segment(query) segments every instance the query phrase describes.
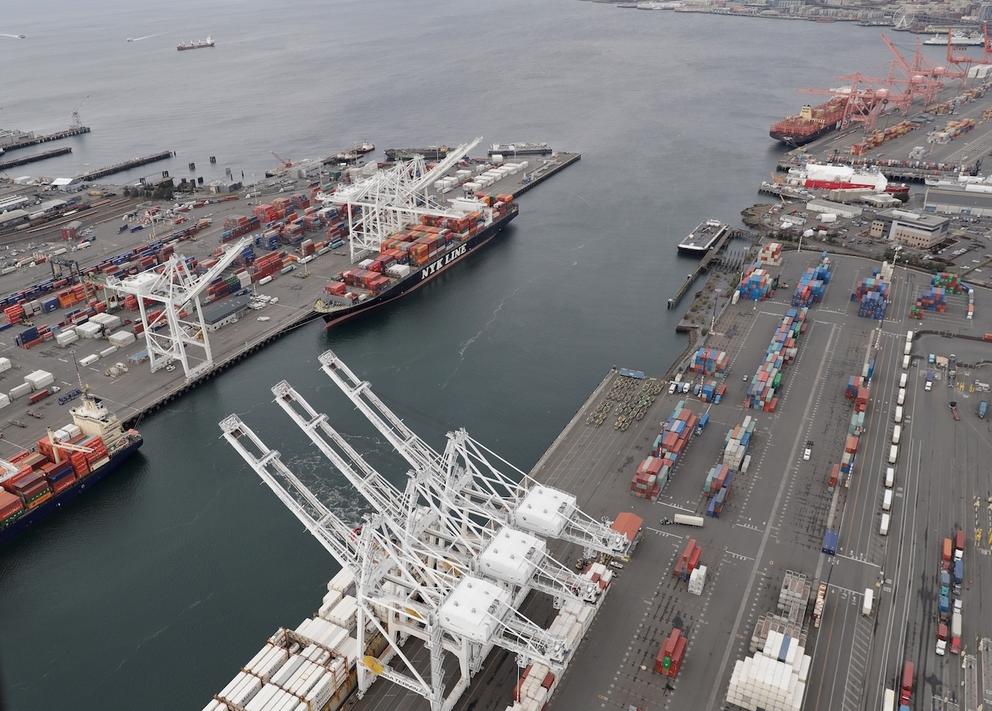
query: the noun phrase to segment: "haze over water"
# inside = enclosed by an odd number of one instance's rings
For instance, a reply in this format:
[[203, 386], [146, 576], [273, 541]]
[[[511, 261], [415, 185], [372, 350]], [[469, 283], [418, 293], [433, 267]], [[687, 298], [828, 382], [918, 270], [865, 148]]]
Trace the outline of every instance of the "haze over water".
[[[0, 33], [26, 34], [26, 41], [0, 37], [0, 126], [51, 131], [66, 126], [75, 107], [94, 132], [71, 142], [73, 155], [17, 169], [18, 174], [64, 175], [169, 147], [178, 157], [118, 177], [132, 179], [165, 169], [181, 177], [192, 160], [204, 175], [208, 156], [248, 177], [276, 164], [271, 151], [292, 159], [324, 156], [366, 138], [384, 146], [455, 144], [481, 134], [495, 141], [549, 141], [556, 149], [582, 151], [583, 160], [521, 199], [521, 215], [505, 236], [445, 276], [385, 311], [325, 335], [318, 323], [299, 330], [140, 425], [146, 440], [141, 456], [69, 508], [0, 551], [0, 656], [7, 703], [13, 710], [200, 709], [280, 626], [294, 627], [315, 611], [336, 564], [219, 438], [218, 420], [236, 411], [299, 472], [322, 481], [344, 519], [358, 520], [360, 501], [271, 401], [269, 386], [286, 377], [397, 482], [406, 472], [317, 368], [316, 355], [332, 347], [418, 432], [440, 449], [444, 432], [460, 426], [527, 471], [612, 364], [661, 373], [684, 345], [664, 304], [693, 263], [675, 256], [675, 242], [709, 216], [735, 224], [780, 153], [766, 136], [769, 123], [811, 100], [798, 86], [836, 86], [841, 73], [884, 74], [889, 58], [875, 28], [636, 11], [570, 0], [501, 3], [211, 0], [158, 3], [6, 0]], [[177, 53], [176, 42], [210, 35], [217, 48]], [[910, 55], [911, 37], [895, 36]]]

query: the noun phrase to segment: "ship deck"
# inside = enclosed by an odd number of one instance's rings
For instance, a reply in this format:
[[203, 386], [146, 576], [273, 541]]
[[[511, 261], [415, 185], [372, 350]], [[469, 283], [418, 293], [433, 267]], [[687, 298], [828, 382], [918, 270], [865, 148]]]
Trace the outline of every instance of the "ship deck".
[[686, 250], [704, 252], [710, 249], [716, 241], [729, 227], [721, 223], [715, 224], [709, 224], [709, 222], [702, 222], [688, 235], [679, 243], [678, 248], [681, 250]]

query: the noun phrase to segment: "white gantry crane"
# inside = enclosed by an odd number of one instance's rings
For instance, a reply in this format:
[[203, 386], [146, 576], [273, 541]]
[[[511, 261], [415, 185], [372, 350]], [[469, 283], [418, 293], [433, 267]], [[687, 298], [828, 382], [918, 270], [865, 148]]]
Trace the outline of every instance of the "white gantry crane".
[[[380, 676], [422, 696], [429, 702], [431, 711], [450, 711], [494, 645], [514, 653], [521, 662], [536, 661], [560, 671], [570, 653], [562, 640], [537, 626], [514, 607], [511, 589], [465, 570], [461, 561], [445, 558], [438, 550], [411, 536], [390, 517], [379, 513], [366, 517], [360, 528], [350, 528], [282, 462], [278, 451], [270, 450], [238, 416], [231, 415], [220, 423], [224, 437], [319, 542], [356, 577], [357, 629], [358, 650], [366, 651], [365, 630], [373, 627], [383, 635], [388, 645], [379, 657], [364, 656], [357, 664], [359, 697]], [[427, 669], [419, 668], [402, 649], [409, 636], [420, 640], [430, 652]], [[447, 695], [445, 687], [445, 651], [457, 658], [458, 678]]]
[[271, 388], [276, 402], [378, 513], [390, 519], [408, 535], [439, 549], [440, 554], [458, 561], [463, 569], [474, 571], [513, 587], [516, 599], [522, 600], [533, 589], [553, 597], [556, 609], [568, 598], [583, 603], [594, 603], [602, 592], [597, 583], [572, 571], [549, 555], [546, 541], [528, 532], [502, 524], [484, 525], [415, 477], [408, 478], [406, 490], [401, 492], [367, 462], [330, 424], [326, 415], [318, 412], [285, 380]]
[[[558, 539], [582, 546], [587, 555], [594, 552], [610, 555], [622, 555], [630, 548], [628, 539], [608, 523], [596, 520], [581, 510], [573, 494], [543, 485], [470, 437], [464, 429], [448, 434], [448, 442], [443, 454], [438, 453], [418, 436], [376, 396], [368, 382], [360, 380], [350, 368], [330, 350], [318, 357], [323, 370], [338, 386], [413, 469], [411, 476], [418, 484], [428, 487], [453, 511], [465, 519], [480, 517], [490, 522], [513, 526], [543, 537]], [[497, 465], [506, 466], [514, 475], [506, 475]]]
[[[196, 276], [190, 269], [185, 257], [173, 254], [165, 263], [124, 279], [109, 278], [105, 287], [118, 293], [134, 295], [137, 299], [151, 370], [155, 372], [176, 360], [180, 363], [188, 380], [211, 368], [213, 361], [199, 296], [212, 280], [221, 274], [250, 242], [250, 238], [243, 238], [235, 244], [227, 248], [223, 256], [203, 276]], [[145, 301], [160, 304], [161, 310], [150, 314]], [[164, 327], [161, 332], [155, 330]]]
[[[460, 145], [428, 171], [424, 157], [418, 155], [411, 160], [398, 162], [391, 168], [377, 171], [369, 177], [352, 185], [340, 187], [328, 198], [330, 202], [346, 207], [349, 225], [351, 261], [356, 262], [367, 254], [378, 252], [383, 240], [418, 220], [421, 215], [462, 217], [464, 212], [440, 205], [428, 194], [428, 186], [441, 177], [481, 141], [479, 137], [470, 142]], [[484, 209], [484, 205], [472, 203], [472, 209]]]

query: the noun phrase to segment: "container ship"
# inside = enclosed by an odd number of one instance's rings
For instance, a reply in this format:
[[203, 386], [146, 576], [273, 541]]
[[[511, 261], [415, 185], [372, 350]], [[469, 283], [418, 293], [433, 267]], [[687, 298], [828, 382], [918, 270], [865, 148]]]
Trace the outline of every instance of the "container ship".
[[704, 256], [723, 235], [728, 229], [726, 225], [716, 220], [711, 219], [701, 223], [678, 244], [678, 253], [700, 257]]
[[816, 190], [868, 190], [878, 193], [885, 192], [905, 202], [909, 198], [909, 186], [904, 183], [891, 183], [879, 170], [859, 169], [850, 166], [808, 163], [803, 166], [790, 169], [786, 180], [788, 184]]
[[38, 440], [35, 450], [26, 450], [8, 461], [0, 460], [0, 542], [8, 540], [32, 524], [46, 517], [84, 492], [122, 464], [142, 445], [142, 437], [136, 430], [124, 428], [117, 417], [98, 400], [83, 392], [81, 404], [70, 410], [72, 422]]
[[790, 146], [800, 146], [811, 142], [831, 131], [837, 129], [842, 121], [847, 101], [846, 97], [841, 96], [816, 106], [804, 105], [798, 115], [789, 116], [771, 126], [769, 133], [770, 137]]
[[375, 150], [375, 144], [366, 141], [347, 150], [339, 152], [323, 160], [323, 164], [349, 163], [353, 163], [359, 160], [362, 156]]
[[450, 149], [446, 146], [432, 146], [424, 148], [389, 148], [385, 149], [385, 154], [388, 160], [393, 161], [410, 160], [419, 155], [428, 160], [438, 160], [446, 158]]
[[488, 156], [499, 155], [507, 155], [511, 156], [524, 155], [549, 155], [554, 152], [548, 143], [503, 143], [501, 144], [492, 144], [488, 152]]
[[183, 51], [204, 48], [211, 48], [215, 46], [215, 44], [210, 35], [206, 39], [200, 40], [194, 40], [180, 43], [177, 47], [177, 51]]
[[396, 233], [382, 242], [378, 256], [361, 261], [356, 268], [345, 271], [325, 286], [323, 295], [315, 301], [314, 310], [322, 315], [328, 328], [389, 303], [422, 286], [490, 242], [518, 215], [518, 208], [510, 194], [488, 198], [492, 206], [480, 202], [480, 209], [469, 212], [460, 218], [422, 214], [419, 222]]

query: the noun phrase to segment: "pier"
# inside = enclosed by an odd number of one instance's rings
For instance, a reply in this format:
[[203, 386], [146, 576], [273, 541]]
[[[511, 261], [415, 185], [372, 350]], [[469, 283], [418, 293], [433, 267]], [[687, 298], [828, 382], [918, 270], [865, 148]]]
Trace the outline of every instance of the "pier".
[[[143, 349], [143, 337], [116, 355], [81, 368], [85, 380], [108, 402], [127, 426], [136, 426], [145, 416], [164, 407], [287, 334], [321, 317], [312, 307], [321, 286], [349, 265], [346, 249], [335, 249], [308, 264], [308, 269], [281, 276], [259, 290], [266, 295], [278, 297], [278, 304], [246, 313], [239, 322], [209, 335], [214, 355], [213, 367], [187, 382], [181, 370], [150, 372], [147, 362], [128, 365], [130, 371], [113, 377], [106, 372], [117, 361], [127, 364], [129, 352]], [[58, 228], [71, 219], [79, 219], [97, 232], [94, 246], [77, 257], [82, 267], [118, 252], [123, 235], [133, 235], [133, 245], [148, 241], [150, 228], [118, 234], [121, 216], [134, 209], [134, 199], [114, 199], [92, 206], [92, 212], [79, 212], [35, 228], [23, 236], [35, 241], [56, 238]], [[42, 419], [24, 418], [23, 400], [9, 406], [0, 420], [0, 432], [7, 431], [0, 448], [0, 456], [7, 456], [44, 433], [44, 424], [67, 415], [50, 397], [32, 408]], [[186, 214], [191, 221], [210, 216], [214, 223], [192, 240], [175, 244], [176, 253], [204, 260], [217, 245], [225, 216], [249, 213], [252, 206], [238, 199], [213, 201]], [[38, 368], [53, 372], [58, 383], [67, 388], [76, 380], [74, 371], [61, 362], [62, 350], [50, 342], [28, 350], [11, 347], [5, 352], [15, 366], [0, 377], [6, 383]], [[541, 161], [536, 170], [512, 174], [485, 189], [485, 193], [520, 195], [581, 159], [579, 153], [561, 153]], [[87, 174], [86, 180], [173, 156], [171, 150], [148, 157], [127, 161]], [[11, 286], [27, 287], [35, 276], [17, 271], [18, 276], [11, 275]], [[79, 356], [91, 352], [98, 342], [82, 340], [73, 349]], [[22, 328], [17, 326], [0, 335], [0, 345], [8, 345]], [[305, 191], [307, 180], [297, 178], [294, 191]], [[118, 312], [123, 319], [136, 321], [136, 312]], [[26, 426], [12, 425], [11, 416]]]
[[10, 144], [3, 147], [5, 152], [33, 146], [45, 143], [85, 134], [91, 132], [91, 128], [84, 126], [76, 126], [49, 134], [39, 135]]
[[733, 230], [727, 229], [715, 244], [702, 259], [694, 271], [688, 275], [684, 282], [672, 297], [668, 299], [666, 310], [671, 310], [677, 307], [699, 276], [708, 271], [710, 265], [718, 256], [726, 244], [732, 237], [744, 237], [746, 233], [739, 230]]
[[174, 156], [174, 152], [170, 150], [160, 152], [142, 157], [137, 157], [124, 161], [78, 176], [78, 179], [84, 181], [92, 181], [110, 175], [155, 162], [168, 159]]
[[0, 162], [0, 172], [14, 167], [28, 164], [71, 153], [72, 147], [63, 147], [35, 154]]

